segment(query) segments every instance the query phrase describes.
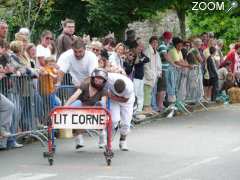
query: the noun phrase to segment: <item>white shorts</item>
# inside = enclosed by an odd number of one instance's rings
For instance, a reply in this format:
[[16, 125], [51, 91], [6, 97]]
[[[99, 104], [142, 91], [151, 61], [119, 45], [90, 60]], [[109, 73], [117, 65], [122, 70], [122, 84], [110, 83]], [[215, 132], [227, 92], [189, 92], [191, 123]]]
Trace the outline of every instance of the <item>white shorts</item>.
[[133, 114], [133, 107], [135, 99], [134, 95], [133, 97], [130, 98], [126, 103], [122, 103], [111, 100], [110, 109], [111, 115], [112, 117], [113, 127], [117, 127], [119, 120], [120, 122], [120, 134], [122, 135], [126, 135], [129, 133], [130, 129], [131, 122]]

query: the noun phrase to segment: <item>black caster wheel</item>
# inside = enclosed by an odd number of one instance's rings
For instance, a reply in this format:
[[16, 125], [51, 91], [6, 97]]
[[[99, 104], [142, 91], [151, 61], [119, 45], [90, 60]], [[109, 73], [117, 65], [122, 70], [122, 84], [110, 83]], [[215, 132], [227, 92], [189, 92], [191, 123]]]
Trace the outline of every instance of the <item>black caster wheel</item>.
[[111, 159], [107, 159], [107, 165], [110, 166], [111, 164]]
[[49, 158], [48, 161], [50, 166], [52, 166], [54, 161], [52, 158]]
[[52, 152], [55, 153], [56, 152], [56, 148], [55, 145], [52, 149]]
[[49, 157], [49, 153], [47, 152], [43, 152], [43, 157], [45, 158]]
[[111, 159], [112, 159], [114, 155], [112, 151], [106, 150], [104, 153], [105, 158], [108, 166], [112, 165], [111, 164]]

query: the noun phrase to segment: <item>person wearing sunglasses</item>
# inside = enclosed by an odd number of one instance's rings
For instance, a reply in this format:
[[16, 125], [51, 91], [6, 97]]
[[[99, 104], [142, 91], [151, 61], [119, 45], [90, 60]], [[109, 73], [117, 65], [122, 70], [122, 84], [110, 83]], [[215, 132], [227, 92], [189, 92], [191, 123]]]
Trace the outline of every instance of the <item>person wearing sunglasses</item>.
[[37, 66], [40, 67], [45, 65], [45, 59], [51, 56], [51, 48], [50, 50], [51, 43], [53, 39], [53, 37], [52, 32], [48, 30], [44, 30], [41, 35], [40, 43], [41, 44], [37, 45], [36, 52], [37, 62]]

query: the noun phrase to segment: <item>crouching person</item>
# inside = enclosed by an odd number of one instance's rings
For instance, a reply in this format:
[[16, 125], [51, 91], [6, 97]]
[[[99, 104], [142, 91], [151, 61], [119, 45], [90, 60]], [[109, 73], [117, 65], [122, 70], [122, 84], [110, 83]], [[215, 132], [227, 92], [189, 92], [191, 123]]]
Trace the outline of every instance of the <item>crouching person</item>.
[[10, 131], [10, 127], [12, 122], [12, 117], [14, 110], [14, 104], [8, 99], [4, 96], [5, 95], [0, 94], [0, 136], [5, 137], [9, 136], [11, 135]]
[[[108, 79], [108, 75], [106, 71], [102, 69], [98, 68], [100, 69], [95, 69], [92, 73], [90, 78], [88, 78], [84, 81], [83, 82], [74, 94], [70, 97], [65, 105], [68, 106], [78, 107], [81, 106], [95, 106], [101, 104], [103, 105], [104, 97], [106, 97], [107, 93], [107, 92], [104, 88], [105, 85]], [[76, 130], [76, 149], [78, 149], [82, 147], [84, 147], [84, 141], [83, 136], [82, 134], [83, 130]], [[104, 131], [101, 131], [101, 133], [99, 139], [99, 148], [103, 148], [105, 144], [104, 140]]]
[[135, 99], [135, 97], [133, 83], [129, 78], [121, 74], [117, 73], [109, 73], [108, 76], [108, 81], [107, 85], [108, 89], [108, 96], [110, 99], [110, 111], [112, 116], [113, 126], [115, 128], [117, 127], [119, 122], [120, 122], [120, 139], [119, 146], [121, 150], [126, 151], [128, 150], [126, 138], [130, 130], [130, 127], [133, 114], [133, 107]]

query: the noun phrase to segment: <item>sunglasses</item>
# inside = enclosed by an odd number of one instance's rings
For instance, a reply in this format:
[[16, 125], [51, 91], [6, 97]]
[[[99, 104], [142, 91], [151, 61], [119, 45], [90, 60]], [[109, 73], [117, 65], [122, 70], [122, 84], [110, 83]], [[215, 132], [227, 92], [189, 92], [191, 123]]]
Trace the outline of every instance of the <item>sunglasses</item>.
[[46, 40], [53, 40], [53, 38], [51, 37], [45, 37]]
[[99, 52], [100, 50], [101, 49], [93, 48], [91, 49], [94, 51]]

